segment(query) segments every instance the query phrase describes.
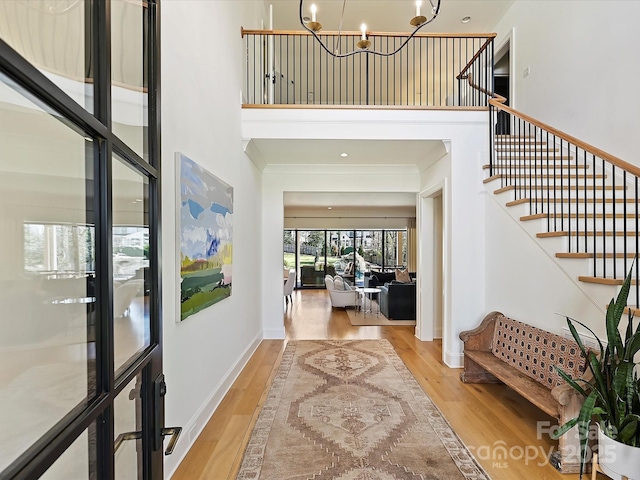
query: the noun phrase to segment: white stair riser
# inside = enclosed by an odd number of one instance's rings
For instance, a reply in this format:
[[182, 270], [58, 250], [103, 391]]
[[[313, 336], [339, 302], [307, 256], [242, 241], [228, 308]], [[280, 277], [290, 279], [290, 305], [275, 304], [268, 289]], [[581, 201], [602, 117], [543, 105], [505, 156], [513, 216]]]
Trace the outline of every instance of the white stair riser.
[[619, 218], [613, 219], [609, 218], [601, 219], [586, 218], [586, 223], [584, 218], [565, 218], [561, 220], [557, 218], [533, 220], [529, 222], [537, 224], [536, 232], [559, 231], [568, 231], [575, 232], [612, 230], [619, 231], [624, 231], [625, 225], [628, 232], [636, 232], [636, 218], [628, 219]]
[[594, 204], [589, 202], [585, 205], [582, 201], [578, 205], [558, 202], [549, 204], [533, 203], [526, 202], [521, 204], [525, 206], [527, 214], [536, 214], [548, 212], [558, 214], [592, 213], [623, 214], [631, 217], [636, 211], [636, 205], [627, 205], [625, 210], [621, 205], [616, 204], [614, 209], [613, 204], [606, 204], [598, 203]]

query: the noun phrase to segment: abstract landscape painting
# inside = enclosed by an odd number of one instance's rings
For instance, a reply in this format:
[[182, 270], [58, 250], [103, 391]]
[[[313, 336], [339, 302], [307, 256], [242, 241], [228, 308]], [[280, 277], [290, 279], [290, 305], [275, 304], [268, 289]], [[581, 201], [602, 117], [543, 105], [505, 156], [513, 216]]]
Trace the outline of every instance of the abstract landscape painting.
[[180, 173], [179, 177], [180, 199], [180, 256], [181, 298], [180, 321], [230, 296], [232, 291], [232, 249], [233, 227], [233, 188], [184, 155], [176, 153]]

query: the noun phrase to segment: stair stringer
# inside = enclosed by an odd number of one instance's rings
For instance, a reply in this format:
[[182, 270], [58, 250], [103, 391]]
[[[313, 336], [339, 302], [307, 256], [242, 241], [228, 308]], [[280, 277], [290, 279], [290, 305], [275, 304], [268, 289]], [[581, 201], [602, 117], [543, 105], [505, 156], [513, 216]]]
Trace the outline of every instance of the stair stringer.
[[[599, 331], [607, 304], [616, 293], [618, 287], [582, 283], [577, 278], [586, 272], [588, 260], [564, 259], [556, 257], [556, 252], [566, 251], [566, 238], [537, 238], [536, 234], [540, 231], [538, 222], [522, 222], [519, 218], [527, 213], [527, 205], [506, 206], [506, 202], [511, 199], [509, 193], [493, 194], [499, 184], [499, 179], [485, 184], [485, 192], [491, 199], [491, 204], [499, 206], [511, 226], [520, 231], [529, 241], [526, 247], [527, 252], [543, 256], [538, 259], [540, 264], [553, 265], [553, 275], [562, 275], [568, 298], [567, 306], [563, 305], [562, 298], [558, 299], [559, 292], [549, 290], [554, 282], [545, 282], [543, 278], [539, 285], [534, 285], [532, 295], [536, 297], [538, 302], [543, 302], [548, 295], [556, 296], [555, 311], [549, 312], [543, 307], [532, 305], [533, 308], [543, 313], [544, 318], [540, 319], [533, 314], [530, 318], [516, 318], [521, 320], [559, 334], [563, 334], [562, 328], [566, 326], [565, 314], [585, 323], [595, 330], [601, 336], [604, 332]], [[558, 314], [557, 321], [549, 321], [548, 313]], [[516, 278], [526, 275], [535, 274], [535, 272], [519, 272]], [[501, 305], [487, 305], [491, 308], [501, 309]], [[491, 207], [488, 202], [487, 210]]]

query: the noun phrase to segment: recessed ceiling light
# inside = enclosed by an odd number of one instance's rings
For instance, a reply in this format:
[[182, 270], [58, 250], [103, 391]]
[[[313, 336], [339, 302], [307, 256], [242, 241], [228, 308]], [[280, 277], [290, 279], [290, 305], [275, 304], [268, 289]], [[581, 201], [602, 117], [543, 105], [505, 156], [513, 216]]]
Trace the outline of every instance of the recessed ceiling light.
[[470, 22], [471, 18], [470, 16], [466, 16], [461, 19], [461, 23], [465, 24]]
[[344, 152], [339, 155], [342, 157], [348, 157], [348, 153]]
[[329, 210], [333, 209], [332, 208], [330, 205], [328, 208], [327, 206], [328, 210]]

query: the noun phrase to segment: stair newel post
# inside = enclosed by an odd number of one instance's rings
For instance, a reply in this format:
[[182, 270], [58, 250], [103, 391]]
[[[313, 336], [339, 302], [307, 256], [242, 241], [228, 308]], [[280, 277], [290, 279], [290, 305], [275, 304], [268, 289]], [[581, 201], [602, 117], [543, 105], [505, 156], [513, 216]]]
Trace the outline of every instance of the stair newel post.
[[[634, 206], [635, 210], [634, 214], [636, 222], [635, 234], [636, 240], [636, 248], [635, 253], [637, 258], [640, 241], [639, 234], [640, 236], [640, 227], [638, 213], [638, 177], [634, 176], [634, 189], [635, 187], [634, 197], [635, 201]], [[636, 263], [636, 284], [635, 288], [636, 292], [636, 308], [640, 308], [640, 269]]]
[[[595, 227], [597, 223], [596, 206], [596, 160], [595, 156], [591, 153], [591, 161], [594, 170], [593, 174], [592, 183], [592, 206], [593, 214], [594, 222], [593, 220], [594, 231], [597, 229]], [[596, 260], [597, 256], [596, 243], [596, 236], [594, 232], [593, 239], [593, 276], [596, 277], [597, 275], [597, 267]], [[602, 215], [606, 214], [603, 210]]]
[[[627, 237], [627, 193], [626, 189], [627, 181], [627, 172], [623, 171], [622, 185], [623, 187], [623, 227], [624, 243], [623, 247], [624, 263], [623, 261], [624, 268], [624, 272], [628, 271], [627, 259], [628, 255]], [[612, 194], [615, 202], [615, 188]]]
[[[553, 196], [553, 212], [554, 218], [553, 231], [558, 231], [557, 198], [557, 189], [553, 188], [552, 192]], [[553, 143], [554, 147], [553, 154], [553, 167], [551, 171], [554, 172], [554, 187], [555, 185], [555, 173], [557, 166], [556, 167], [557, 148], [555, 148], [557, 138], [554, 134]], [[560, 226], [562, 226], [562, 218], [560, 218]], [[547, 187], [550, 188], [550, 181]]]
[[[576, 195], [575, 208], [575, 216], [576, 220], [575, 224], [576, 234], [576, 252], [580, 252], [580, 223], [579, 219], [580, 197], [580, 192], [581, 188], [579, 179], [580, 165], [580, 161], [578, 153], [578, 146], [574, 145], [573, 149], [574, 161], [576, 176], [576, 182], [575, 191]], [[587, 174], [586, 167], [582, 172], [583, 180], [583, 184], [586, 184]], [[571, 160], [568, 162], [571, 163]]]
[[[551, 232], [551, 190], [549, 186], [549, 181], [547, 180], [547, 197], [545, 203], [545, 207], [547, 211], [547, 232]], [[547, 168], [547, 177], [548, 179], [551, 172], [549, 168], [549, 151], [547, 150], [546, 160]], [[549, 143], [549, 133], [550, 132], [546, 131], [546, 138], [545, 143], [548, 145], [553, 145]], [[556, 222], [554, 218], [553, 223], [553, 228], [555, 231], [555, 226]], [[555, 134], [553, 137], [555, 143]], [[545, 169], [543, 167], [541, 171]], [[540, 165], [542, 166], [542, 161]]]
[[[607, 275], [606, 269], [607, 271], [606, 259], [607, 247], [604, 235], [603, 236], [603, 251], [602, 276], [606, 277]], [[604, 160], [601, 160], [602, 178], [602, 185], [603, 191], [605, 186], [605, 181], [604, 177], [605, 177], [606, 166]], [[603, 212], [606, 212], [606, 203], [604, 197], [602, 199], [602, 206]], [[604, 232], [605, 220], [606, 215], [603, 215], [602, 226]], [[613, 203], [612, 211], [615, 216], [615, 203]], [[596, 236], [596, 232], [594, 232], [594, 236]]]
[[[572, 199], [571, 195], [572, 191], [571, 187], [572, 179], [571, 170], [570, 165], [571, 163], [569, 159], [571, 152], [571, 143], [567, 141], [567, 153], [566, 157], [568, 159], [566, 163], [567, 167], [567, 214], [568, 236], [568, 251], [571, 252], [573, 251], [572, 246], [572, 224], [571, 220], [572, 204]], [[564, 178], [562, 167], [564, 167], [564, 157], [562, 149], [561, 151], [561, 162], [561, 178]], [[577, 241], [577, 235], [575, 235], [576, 239]], [[578, 175], [576, 171], [576, 176]]]
[[[584, 196], [584, 251], [588, 252], [587, 244], [588, 238], [587, 232], [588, 230], [588, 210], [587, 206], [588, 200], [588, 191], [587, 178], [586, 173], [588, 169], [587, 158], [586, 150], [583, 150], [583, 169], [585, 173], [584, 186], [583, 184]], [[577, 150], [576, 155], [577, 157]]]
[[[560, 230], [564, 231], [564, 178], [562, 174], [560, 176]], [[553, 163], [554, 168], [556, 168], [556, 158], [554, 152]], [[560, 151], [562, 152], [563, 147], [562, 138], [560, 140]], [[554, 170], [554, 175], [558, 175], [557, 170]], [[571, 242], [568, 243], [571, 244]]]
[[[489, 176], [494, 176], [494, 159], [496, 155], [495, 151], [495, 147], [494, 138], [495, 132], [493, 123], [495, 108], [490, 102], [489, 107], [489, 152], [490, 156], [489, 161]], [[459, 92], [460, 90], [460, 79], [459, 82]]]
[[[613, 215], [612, 226], [612, 257], [614, 261], [612, 263], [613, 274], [613, 278], [617, 278], [617, 274], [616, 255], [618, 249], [617, 246], [617, 234], [616, 230], [617, 224], [617, 204], [614, 194], [614, 198], [612, 202], [613, 207], [612, 217]], [[615, 192], [616, 178], [617, 172], [614, 164], [611, 167], [612, 187]], [[603, 227], [603, 235], [606, 235], [605, 229]], [[603, 222], [603, 226], [606, 226], [605, 222]]]

